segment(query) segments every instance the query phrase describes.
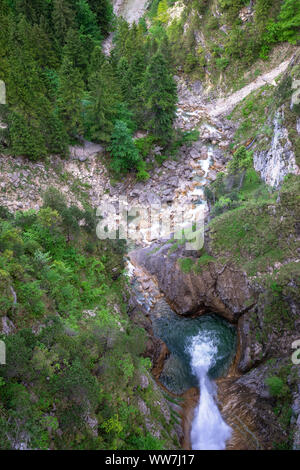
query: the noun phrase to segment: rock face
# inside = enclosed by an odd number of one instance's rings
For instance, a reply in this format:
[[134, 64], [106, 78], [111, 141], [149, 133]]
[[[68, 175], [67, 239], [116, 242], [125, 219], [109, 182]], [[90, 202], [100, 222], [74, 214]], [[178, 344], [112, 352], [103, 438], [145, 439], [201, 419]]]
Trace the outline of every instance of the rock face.
[[[300, 321], [299, 314], [300, 306], [296, 304], [292, 298], [288, 299], [290, 317], [293, 321], [293, 328], [284, 327], [278, 330], [272, 323], [265, 337], [258, 338], [264, 328], [264, 319], [266, 302], [265, 293], [242, 271], [232, 266], [213, 261], [203, 266], [200, 272], [196, 272], [192, 269], [188, 272], [183, 272], [179, 260], [185, 257], [193, 258], [193, 252], [186, 251], [184, 245], [180, 245], [172, 251], [173, 242], [158, 242], [148, 247], [129, 253], [132, 264], [157, 279], [157, 284], [172, 308], [180, 315], [202, 314], [212, 311], [237, 325], [239, 342], [236, 358], [228, 377], [218, 379], [218, 397], [220, 409], [226, 421], [233, 428], [233, 435], [228, 445], [228, 449], [272, 449], [275, 441], [278, 445], [286, 445], [289, 441], [289, 432], [286, 424], [278, 419], [274, 411], [277, 403], [265, 381], [273, 375], [277, 376], [284, 372], [286, 381], [291, 391], [289, 405], [293, 413], [291, 424], [294, 434], [293, 447], [299, 449], [300, 423], [300, 407], [299, 403], [300, 380], [298, 367], [291, 364], [291, 343], [300, 337]], [[205, 240], [205, 249], [209, 252], [209, 239]], [[189, 448], [189, 443], [185, 442], [185, 448]]]
[[267, 150], [255, 153], [254, 156], [254, 169], [259, 172], [263, 180], [270, 186], [277, 187], [281, 184], [285, 176], [289, 173], [299, 174], [299, 170], [297, 166], [291, 141], [289, 139], [288, 130], [284, 127], [282, 123], [285, 117], [284, 112], [284, 105], [276, 112], [273, 123], [274, 128], [272, 140], [270, 146]]
[[239, 371], [244, 373], [259, 365], [263, 361], [271, 357], [290, 357], [292, 353], [291, 344], [300, 338], [300, 329], [299, 304], [297, 305], [292, 301], [289, 302], [289, 316], [293, 323], [293, 328], [288, 324], [288, 320], [284, 319], [282, 323], [282, 327], [278, 329], [275, 325], [269, 327], [266, 334], [261, 335], [265, 319], [265, 304], [260, 299], [247, 314], [241, 318], [238, 325], [240, 342], [240, 346]]
[[[270, 398], [260, 394], [260, 391], [255, 389], [255, 385], [261, 386], [261, 382], [249, 374], [239, 379], [232, 377], [217, 380], [218, 388], [218, 397], [220, 410], [226, 422], [232, 428], [233, 433], [227, 448], [229, 450], [268, 450], [273, 448], [273, 442], [284, 442], [287, 438], [285, 431], [277, 423], [276, 417], [272, 409]], [[253, 372], [257, 373], [256, 368]]]
[[101, 145], [86, 141], [83, 141], [83, 145], [81, 146], [74, 146], [69, 148], [71, 158], [82, 162], [87, 160], [88, 158], [96, 156], [99, 153], [103, 152], [103, 148]]
[[[236, 322], [244, 311], [249, 307], [253, 293], [244, 274], [230, 266], [223, 266], [217, 263], [210, 263], [200, 275], [192, 271], [188, 273], [183, 273], [178, 264], [178, 258], [183, 257], [184, 253], [184, 247], [180, 247], [175, 253], [170, 253], [172, 243], [160, 244], [157, 243], [148, 248], [143, 249], [132, 252], [130, 256], [133, 264], [139, 265], [146, 269], [149, 273], [156, 276], [161, 290], [166, 296], [169, 302], [178, 314], [186, 315], [201, 312], [201, 310], [209, 310], [219, 312], [223, 317], [232, 322]], [[186, 256], [190, 256], [190, 252], [186, 252]]]

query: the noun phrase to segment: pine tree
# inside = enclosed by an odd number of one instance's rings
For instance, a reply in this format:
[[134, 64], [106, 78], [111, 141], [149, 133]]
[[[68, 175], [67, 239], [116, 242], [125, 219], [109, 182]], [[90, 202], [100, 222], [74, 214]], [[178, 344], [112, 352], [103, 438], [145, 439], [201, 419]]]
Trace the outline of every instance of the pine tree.
[[272, 7], [273, 1], [271, 0], [257, 0], [255, 6], [255, 22], [259, 32], [263, 31], [267, 22], [270, 18], [270, 11]]
[[58, 92], [58, 104], [60, 117], [64, 124], [68, 135], [74, 138], [82, 133], [83, 129], [83, 110], [82, 101], [84, 94], [84, 84], [80, 73], [78, 69], [74, 67], [72, 63], [68, 58], [64, 58], [64, 59], [60, 73], [60, 80]]
[[103, 52], [101, 47], [99, 46], [95, 46], [91, 55], [88, 71], [89, 76], [90, 76], [94, 73], [100, 71], [101, 68], [103, 64], [106, 60], [106, 57]]
[[75, 11], [71, 7], [67, 0], [54, 0], [52, 16], [52, 20], [54, 27], [55, 33], [55, 37], [62, 46], [65, 42], [67, 33], [69, 29], [75, 26]]
[[97, 40], [101, 40], [102, 36], [97, 24], [97, 17], [95, 13], [91, 9], [87, 0], [77, 0], [76, 5], [76, 19], [79, 30], [81, 34], [88, 35]]
[[37, 160], [43, 157], [47, 154], [45, 139], [40, 130], [40, 122], [35, 118], [31, 117], [31, 120], [26, 119], [21, 113], [11, 112], [8, 120], [9, 128], [10, 149], [13, 155], [21, 155], [26, 156], [33, 160]]
[[48, 11], [48, 7], [47, 3], [42, 0], [15, 0], [14, 4], [15, 12], [18, 14], [25, 15], [26, 19], [32, 23], [38, 23], [42, 15], [47, 15]]
[[108, 142], [110, 138], [117, 115], [117, 105], [120, 101], [121, 97], [121, 93], [113, 72], [111, 64], [107, 61], [105, 61], [98, 72], [97, 70], [90, 78], [89, 83], [91, 101], [87, 110], [87, 125], [91, 138], [96, 141], [101, 141]]
[[117, 174], [121, 174], [137, 168], [140, 159], [138, 151], [133, 141], [132, 136], [128, 128], [124, 122], [118, 120], [115, 124], [113, 132], [111, 138], [111, 144], [109, 150], [112, 156], [112, 160], [111, 167]]
[[82, 37], [78, 31], [72, 28], [68, 30], [66, 37], [66, 43], [63, 49], [63, 57], [72, 63], [72, 66], [79, 69], [83, 77], [86, 72], [88, 64], [88, 55], [85, 49], [83, 44]]
[[128, 93], [130, 93], [131, 85], [129, 74], [129, 65], [128, 61], [126, 57], [122, 56], [117, 65], [117, 69], [116, 73], [120, 84], [120, 86], [123, 96], [124, 99], [128, 98]]
[[103, 36], [107, 36], [109, 34], [110, 28], [111, 23], [113, 18], [113, 10], [112, 3], [108, 0], [88, 0], [88, 2], [92, 11], [96, 14], [97, 21], [103, 35]]
[[175, 119], [176, 113], [177, 93], [176, 84], [168, 68], [166, 61], [161, 52], [156, 52], [147, 68], [143, 84], [143, 93], [145, 102], [146, 112], [144, 127], [150, 131], [164, 143], [168, 142], [172, 136], [173, 132], [173, 123]]
[[131, 109], [134, 113], [135, 119], [138, 124], [142, 126], [143, 120], [144, 108], [145, 108], [143, 96], [143, 82], [146, 70], [146, 59], [144, 51], [141, 47], [137, 47], [136, 53], [135, 53], [129, 68], [128, 73], [128, 80], [130, 85], [126, 96]]

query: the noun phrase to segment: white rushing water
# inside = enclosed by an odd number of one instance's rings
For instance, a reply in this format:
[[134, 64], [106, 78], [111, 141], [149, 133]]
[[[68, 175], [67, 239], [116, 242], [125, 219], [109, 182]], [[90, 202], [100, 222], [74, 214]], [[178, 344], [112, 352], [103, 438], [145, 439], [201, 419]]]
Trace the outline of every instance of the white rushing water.
[[215, 384], [211, 382], [208, 376], [208, 372], [215, 363], [215, 358], [218, 351], [215, 339], [202, 333], [193, 338], [191, 344], [187, 347], [191, 357], [191, 363], [193, 371], [199, 380], [200, 394], [200, 400], [195, 412], [194, 418], [192, 423], [191, 438], [192, 450], [224, 450], [226, 447], [226, 442], [231, 436], [231, 428], [225, 422], [222, 417], [215, 401], [216, 389]]

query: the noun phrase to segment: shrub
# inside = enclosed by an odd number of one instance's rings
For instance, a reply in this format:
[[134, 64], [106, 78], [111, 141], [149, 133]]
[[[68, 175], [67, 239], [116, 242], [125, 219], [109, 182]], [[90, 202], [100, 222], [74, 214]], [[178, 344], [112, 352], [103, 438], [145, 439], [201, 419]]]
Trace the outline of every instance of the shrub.
[[179, 264], [181, 269], [184, 273], [189, 273], [191, 271], [194, 264], [194, 260], [190, 258], [184, 258], [179, 260]]
[[282, 379], [276, 376], [272, 376], [268, 378], [267, 378], [265, 382], [268, 387], [269, 387], [271, 395], [275, 397], [279, 397], [281, 394], [283, 390], [284, 384]]

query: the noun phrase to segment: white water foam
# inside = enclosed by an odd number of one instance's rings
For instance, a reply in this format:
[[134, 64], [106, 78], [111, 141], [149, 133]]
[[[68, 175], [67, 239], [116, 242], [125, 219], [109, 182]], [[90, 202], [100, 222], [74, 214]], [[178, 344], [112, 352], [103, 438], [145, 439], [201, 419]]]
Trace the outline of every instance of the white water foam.
[[191, 442], [193, 450], [224, 450], [226, 447], [226, 442], [231, 436], [231, 428], [225, 423], [215, 402], [216, 388], [215, 384], [211, 382], [208, 376], [209, 369], [214, 366], [216, 356], [218, 351], [215, 339], [207, 334], [201, 333], [192, 339], [191, 344], [187, 347], [191, 357], [192, 370], [199, 380], [200, 394], [200, 398], [199, 403], [195, 411], [191, 432]]

